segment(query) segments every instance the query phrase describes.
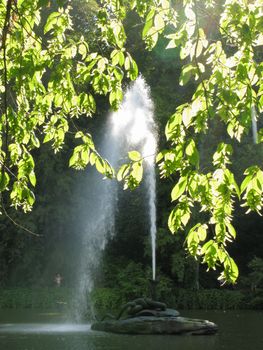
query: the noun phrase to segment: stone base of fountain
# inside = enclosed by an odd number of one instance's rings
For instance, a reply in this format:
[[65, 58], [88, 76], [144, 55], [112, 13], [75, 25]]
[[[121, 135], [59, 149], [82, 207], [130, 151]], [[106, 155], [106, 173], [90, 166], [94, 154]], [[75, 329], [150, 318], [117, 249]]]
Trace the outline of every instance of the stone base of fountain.
[[[92, 324], [91, 328], [92, 330], [124, 334], [181, 334], [204, 335], [216, 334], [218, 328], [215, 323], [205, 320], [181, 317], [177, 310], [166, 308], [165, 304], [146, 299], [140, 298], [132, 302], [127, 303], [121, 311], [117, 319], [104, 320]], [[120, 318], [124, 310], [128, 309], [128, 315], [124, 318]], [[151, 306], [149, 309], [143, 307], [143, 303]], [[157, 307], [152, 306], [156, 303]]]

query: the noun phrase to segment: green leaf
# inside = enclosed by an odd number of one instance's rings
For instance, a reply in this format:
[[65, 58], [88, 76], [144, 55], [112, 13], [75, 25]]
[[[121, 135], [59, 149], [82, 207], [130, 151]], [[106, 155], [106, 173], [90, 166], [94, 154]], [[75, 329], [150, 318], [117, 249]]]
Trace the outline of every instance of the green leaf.
[[236, 233], [235, 228], [231, 225], [233, 224], [227, 223], [226, 225], [228, 229], [229, 234], [234, 238], [236, 238]]
[[165, 129], [165, 133], [167, 140], [169, 140], [175, 136], [176, 137], [181, 132], [180, 127], [182, 120], [182, 114], [178, 112], [174, 113], [169, 119], [168, 123], [166, 125]]
[[32, 170], [29, 175], [29, 179], [32, 185], [35, 187], [36, 183], [36, 177], [34, 172]]
[[187, 4], [185, 7], [185, 15], [187, 18], [189, 20], [194, 22], [196, 18], [195, 12], [193, 10], [190, 4]]
[[190, 107], [188, 106], [183, 109], [182, 115], [182, 119], [183, 123], [187, 129], [190, 126], [192, 118], [192, 112]]
[[253, 176], [254, 175], [248, 175], [248, 177], [247, 175], [241, 184], [240, 189], [241, 193], [243, 193], [246, 189], [251, 180], [252, 180]]
[[106, 66], [107, 62], [108, 63], [106, 59], [104, 58], [102, 58], [98, 60], [97, 67], [100, 73], [101, 73], [105, 70]]
[[105, 167], [104, 160], [100, 157], [98, 156], [96, 160], [95, 164], [97, 171], [103, 174], [105, 173]]
[[197, 231], [198, 233], [198, 237], [200, 241], [205, 241], [205, 240], [207, 236], [207, 232], [208, 226], [205, 224], [201, 225], [200, 225]]
[[1, 192], [7, 189], [7, 187], [9, 183], [10, 179], [9, 175], [5, 172], [1, 171], [0, 174], [0, 192]]
[[113, 90], [110, 92], [109, 99], [111, 105], [114, 110], [117, 110], [120, 105], [121, 102], [123, 97], [122, 90], [120, 89], [115, 89], [117, 90]]
[[189, 160], [192, 165], [197, 166], [199, 165], [199, 154], [196, 147], [195, 143], [193, 139], [192, 138], [186, 147], [186, 148], [185, 152]]
[[[117, 80], [121, 81], [123, 78], [124, 74], [122, 70], [118, 67], [116, 67], [113, 71], [114, 74]], [[116, 90], [120, 92], [118, 93], [122, 96], [123, 96], [122, 89], [118, 89]]]
[[87, 165], [89, 161], [89, 158], [90, 150], [85, 147], [84, 149], [84, 146], [80, 154], [81, 159], [84, 164]]
[[44, 34], [45, 34], [51, 30], [57, 22], [58, 19], [61, 15], [61, 13], [57, 12], [52, 12], [49, 16], [44, 27]]
[[131, 166], [130, 164], [123, 164], [118, 171], [117, 176], [117, 180], [120, 181], [121, 181], [129, 174]]
[[138, 76], [138, 67], [135, 61], [131, 58], [130, 59], [130, 68], [128, 72], [128, 76], [131, 80], [135, 80]]
[[125, 62], [125, 58], [124, 53], [120, 50], [113, 50], [111, 54], [112, 62], [112, 64], [116, 66], [117, 65], [123, 66], [124, 62]]
[[173, 188], [171, 194], [172, 201], [174, 201], [178, 199], [184, 192], [186, 188], [187, 184], [187, 177], [181, 177], [178, 182]]
[[202, 52], [203, 48], [203, 45], [201, 40], [198, 40], [197, 44], [196, 42], [195, 52], [195, 56], [196, 58], [200, 56]]
[[194, 231], [190, 231], [187, 236], [187, 239], [186, 239], [189, 252], [191, 255], [195, 256], [197, 252], [198, 248], [198, 243], [197, 233]]
[[90, 164], [93, 166], [95, 163], [97, 159], [97, 154], [95, 152], [91, 152], [90, 157]]
[[235, 283], [235, 282], [238, 277], [239, 273], [238, 268], [235, 262], [231, 257], [227, 257], [224, 261], [224, 270], [220, 278], [218, 279], [225, 281], [223, 282], [228, 282]]
[[88, 48], [87, 44], [83, 42], [84, 43], [80, 43], [78, 47], [78, 51], [80, 55], [81, 55], [83, 60], [85, 59], [88, 53]]
[[128, 56], [126, 56], [124, 66], [127, 71], [130, 70], [131, 64], [130, 57]]
[[137, 162], [132, 165], [132, 175], [138, 184], [140, 183], [143, 177], [143, 171], [142, 162]]
[[185, 213], [181, 215], [181, 221], [184, 226], [186, 226], [189, 221], [191, 216], [189, 212], [185, 212]]
[[141, 154], [137, 151], [130, 151], [129, 153], [128, 151], [128, 156], [131, 160], [137, 162], [135, 161], [140, 161], [142, 159]]
[[158, 153], [156, 157], [156, 163], [159, 163], [162, 159], [163, 161], [164, 155], [164, 153], [166, 152], [162, 151]]
[[[215, 242], [212, 240], [210, 240], [204, 244], [202, 248], [202, 254], [206, 254], [207, 252], [211, 250], [211, 249], [214, 245]], [[216, 252], [216, 250], [213, 251]]]
[[235, 262], [232, 258], [230, 258], [231, 262], [231, 267], [232, 271], [231, 275], [233, 283], [234, 282], [236, 281], [239, 275], [239, 271], [237, 266]]
[[33, 192], [29, 190], [27, 193], [27, 200], [31, 207], [34, 203], [35, 201], [35, 196]]
[[158, 31], [162, 31], [164, 29], [165, 23], [162, 17], [159, 13], [157, 13], [154, 18], [154, 22], [155, 30]]
[[168, 222], [168, 226], [170, 230], [172, 233], [176, 233], [179, 229], [181, 229], [186, 226], [190, 218], [191, 214], [190, 206], [189, 203], [188, 199], [185, 195], [183, 199], [182, 197], [181, 200], [171, 212], [169, 216]]
[[187, 84], [187, 83], [190, 79], [195, 73], [196, 71], [196, 67], [195, 67], [191, 64], [184, 66], [181, 73], [179, 81], [179, 85], [183, 86]]
[[48, 132], [46, 134], [44, 138], [43, 143], [45, 143], [51, 141], [54, 137], [54, 135], [55, 133], [53, 129]]
[[69, 167], [74, 167], [76, 163], [77, 163], [79, 158], [78, 153], [74, 152], [69, 161]]
[[171, 212], [168, 219], [168, 226], [171, 232], [174, 234], [177, 230], [178, 229], [176, 225], [175, 224], [177, 211], [175, 207]]
[[151, 27], [148, 32], [147, 35], [147, 37], [145, 39], [147, 43], [147, 47], [150, 49], [153, 49], [155, 46], [158, 40], [159, 34], [158, 36], [158, 31], [154, 28], [156, 27]]
[[142, 38], [144, 39], [146, 36], [149, 30], [153, 25], [153, 19], [155, 12], [154, 8], [153, 10], [152, 8], [147, 15], [145, 22], [145, 23], [142, 33]]

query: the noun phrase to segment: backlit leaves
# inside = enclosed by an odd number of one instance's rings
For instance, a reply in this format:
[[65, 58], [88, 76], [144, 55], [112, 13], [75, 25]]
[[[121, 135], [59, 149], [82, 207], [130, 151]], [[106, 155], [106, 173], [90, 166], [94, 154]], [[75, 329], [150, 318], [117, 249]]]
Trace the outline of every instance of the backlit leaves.
[[[71, 7], [62, 2], [58, 2], [58, 6], [49, 7], [49, 1], [32, 1], [19, 1], [11, 8], [10, 17], [10, 25], [13, 29], [5, 28], [6, 1], [0, 1], [0, 30], [7, 33], [3, 38], [5, 46], [5, 66], [1, 41], [0, 59], [1, 126], [1, 132], [4, 138], [8, 132], [9, 145], [4, 144], [1, 157], [1, 167], [5, 166], [9, 170], [9, 174], [2, 170], [2, 191], [8, 189], [11, 195], [11, 203], [16, 207], [21, 207], [25, 210], [30, 210], [34, 201], [32, 189], [36, 183], [36, 178], [34, 172], [34, 163], [31, 153], [34, 148], [38, 148], [43, 143], [50, 143], [55, 152], [61, 151], [68, 133], [76, 133], [75, 125], [73, 119], [91, 117], [96, 111], [95, 94], [107, 95], [112, 109], [118, 109], [123, 97], [122, 88], [122, 81], [125, 76], [133, 80], [138, 76], [138, 68], [133, 58], [124, 48], [126, 36], [122, 21], [126, 14], [125, 9], [119, 1], [105, 1], [99, 9], [94, 28], [97, 34], [97, 38], [101, 45], [109, 44], [111, 50], [105, 50], [106, 53], [91, 52], [89, 45], [83, 36], [72, 30]], [[112, 166], [97, 151], [90, 135], [86, 130], [75, 135], [83, 141], [76, 146], [70, 159], [70, 166], [76, 169], [82, 169], [89, 164], [95, 166], [97, 170], [107, 177], [114, 177]], [[6, 94], [8, 101], [8, 105], [5, 111], [2, 104]], [[139, 172], [138, 168], [135, 172], [137, 180]], [[7, 79], [6, 85], [4, 81], [5, 72]], [[116, 12], [116, 16], [111, 15]]]
[[241, 185], [241, 189], [242, 197], [245, 202], [244, 202], [243, 206], [248, 207], [248, 208], [247, 212], [254, 211], [258, 212], [261, 216], [261, 214], [263, 203], [263, 171], [257, 166], [253, 166], [247, 169], [246, 170], [244, 174], [246, 175], [246, 176]]
[[172, 202], [178, 199], [184, 192], [186, 188], [187, 184], [187, 178], [183, 177], [181, 177], [178, 182], [174, 187], [171, 193]]
[[120, 181], [124, 181], [124, 189], [135, 189], [141, 183], [143, 176], [143, 160], [140, 153], [137, 151], [131, 151], [127, 153], [130, 160], [130, 162], [128, 163], [123, 164], [118, 171], [117, 176], [117, 180]]
[[[133, 81], [138, 75], [137, 64], [126, 48], [125, 18], [131, 9], [141, 17], [142, 37], [148, 49], [154, 49], [160, 36], [164, 35], [169, 50], [179, 50], [183, 66], [179, 83], [183, 86], [194, 81], [196, 85], [191, 101], [178, 106], [166, 124], [165, 133], [170, 148], [162, 150], [158, 156], [161, 177], [168, 177], [176, 180], [171, 196], [174, 206], [169, 217], [169, 227], [173, 234], [183, 229], [187, 231], [186, 242], [189, 253], [200, 257], [203, 262], [213, 269], [220, 265], [224, 269], [219, 280], [234, 282], [238, 275], [237, 266], [226, 250], [227, 243], [235, 238], [236, 233], [232, 223], [235, 202], [241, 197], [244, 207], [262, 213], [263, 172], [262, 164], [249, 167], [246, 171], [240, 189], [230, 168], [232, 151], [229, 142], [222, 142], [214, 150], [207, 169], [202, 168], [202, 140], [214, 120], [224, 126], [230, 138], [240, 142], [250, 132], [253, 108], [259, 117], [263, 110], [263, 65], [257, 51], [263, 42], [263, 10], [262, 1], [228, 0], [221, 9], [216, 2], [192, 1], [179, 2], [143, 0], [133, 0], [124, 4], [118, 0], [102, 0], [96, 14], [95, 29], [101, 51], [93, 53], [84, 38], [73, 33], [70, 7], [62, 6], [50, 12], [47, 1], [18, 1], [16, 10], [10, 17], [10, 28], [4, 28], [7, 1], [0, 0], [0, 16], [1, 46], [0, 54], [1, 134], [4, 140], [8, 139], [8, 145], [1, 140], [0, 162], [1, 166], [0, 191], [9, 190], [12, 204], [16, 207], [22, 206], [24, 210], [30, 210], [34, 201], [32, 189], [35, 185], [34, 163], [31, 152], [43, 142], [49, 142], [57, 153], [63, 146], [67, 133], [73, 132], [78, 142], [69, 161], [71, 168], [82, 169], [90, 164], [105, 176], [113, 178], [114, 172], [110, 165], [97, 151], [88, 130], [76, 132], [73, 119], [91, 117], [96, 111], [95, 95], [106, 95], [113, 110], [118, 108], [123, 97], [122, 82], [126, 77]], [[123, 180], [126, 188], [134, 188], [141, 182], [143, 174], [143, 160], [135, 150], [128, 153], [129, 161], [118, 170], [117, 179]], [[190, 228], [192, 209], [195, 205], [200, 211], [199, 223]], [[6, 96], [12, 96], [12, 102], [3, 108], [2, 102]], [[43, 24], [43, 10], [49, 11], [47, 19]], [[262, 142], [263, 134], [261, 129], [258, 134], [258, 142]], [[214, 25], [209, 25], [211, 17]], [[5, 61], [3, 56], [5, 46]]]
[[46, 33], [50, 31], [52, 29], [57, 25], [59, 25], [58, 21], [59, 21], [61, 17], [61, 13], [57, 12], [52, 12], [49, 16], [44, 27], [44, 33]]
[[176, 206], [171, 212], [169, 216], [168, 222], [168, 226], [172, 233], [176, 233], [180, 230], [184, 228], [187, 224], [189, 220], [191, 215], [191, 211], [190, 207], [192, 206], [192, 202], [185, 196], [181, 196], [179, 203]]
[[[200, 256], [210, 269], [220, 265], [224, 268], [219, 281], [235, 282], [238, 275], [237, 266], [226, 250], [227, 243], [235, 239], [236, 233], [232, 223], [235, 201], [242, 198], [244, 207], [262, 213], [262, 165], [249, 168], [245, 171], [245, 177], [240, 188], [230, 167], [233, 150], [229, 143], [220, 142], [213, 154], [209, 169], [202, 169], [199, 157], [202, 140], [201, 134], [209, 133], [209, 126], [216, 117], [220, 123], [225, 124], [228, 135], [239, 142], [250, 131], [253, 110], [262, 112], [263, 75], [261, 58], [254, 58], [255, 49], [262, 41], [262, 18], [263, 12], [262, 1], [244, 1], [228, 0], [221, 12], [215, 1], [206, 7], [202, 1], [186, 1], [180, 11], [181, 16], [175, 21], [170, 18], [167, 49], [180, 49], [180, 59], [187, 60], [181, 71], [179, 84], [183, 86], [192, 81], [197, 80], [197, 86], [191, 101], [178, 106], [175, 112], [168, 121], [165, 131], [166, 136], [171, 145], [169, 149], [160, 152], [158, 159], [161, 177], [175, 176], [177, 180], [172, 190], [171, 197], [175, 205], [171, 212], [168, 223], [170, 230], [174, 233], [181, 229], [185, 230], [191, 222], [189, 219], [190, 207], [197, 205], [206, 216], [206, 223], [198, 224], [188, 231], [186, 242], [188, 251], [195, 256]], [[154, 28], [154, 16], [159, 10], [152, 7], [147, 15], [143, 35], [144, 39]], [[200, 227], [210, 230], [211, 239], [206, 242], [206, 235], [199, 232]], [[213, 28], [206, 28], [210, 16], [214, 19]], [[259, 143], [262, 139], [260, 130], [257, 137]]]
[[207, 233], [208, 226], [205, 224], [197, 224], [191, 229], [190, 230], [187, 235], [186, 241], [189, 252], [191, 255], [196, 256], [201, 254], [201, 249], [200, 242], [206, 241]]
[[82, 142], [83, 143], [75, 147], [72, 155], [69, 161], [69, 166], [78, 170], [83, 170], [89, 164], [96, 167], [97, 171], [109, 178], [112, 178], [114, 175], [114, 171], [108, 161], [102, 158], [95, 148], [94, 143], [90, 134], [85, 134], [81, 132], [77, 132], [75, 136], [77, 139], [81, 139]]
[[[157, 43], [160, 34], [162, 34], [165, 29], [167, 24], [173, 19], [174, 22], [176, 14], [174, 10], [170, 5], [169, 1], [163, 0], [157, 5], [153, 3], [149, 2], [149, 10], [144, 19], [144, 26], [142, 32], [142, 37], [146, 44], [148, 49], [153, 49]], [[140, 15], [144, 18], [145, 12]], [[137, 4], [141, 3], [138, 0]]]

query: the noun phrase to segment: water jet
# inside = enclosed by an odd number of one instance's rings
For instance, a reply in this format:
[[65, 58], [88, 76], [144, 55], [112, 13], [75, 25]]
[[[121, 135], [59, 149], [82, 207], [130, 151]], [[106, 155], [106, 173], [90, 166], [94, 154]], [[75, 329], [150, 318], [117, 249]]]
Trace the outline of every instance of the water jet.
[[[184, 333], [197, 334], [214, 334], [217, 330], [217, 326], [213, 323], [208, 321], [181, 317], [178, 311], [167, 308], [165, 304], [155, 300], [156, 298], [156, 286], [158, 282], [156, 278], [156, 192], [155, 169], [155, 162], [157, 147], [157, 136], [153, 113], [153, 104], [151, 100], [149, 90], [143, 78], [139, 77], [127, 91], [123, 102], [118, 112], [112, 114], [110, 120], [110, 128], [111, 132], [107, 136], [107, 140], [111, 140], [113, 145], [108, 155], [110, 162], [116, 167], [118, 160], [124, 157], [126, 153], [134, 148], [139, 151], [146, 162], [145, 174], [145, 182], [147, 190], [148, 210], [149, 216], [152, 258], [152, 266], [151, 295], [152, 299], [146, 298], [138, 298], [124, 305], [116, 318], [108, 320], [104, 317], [103, 321], [93, 323], [90, 329], [115, 333], [138, 334], [180, 334]], [[111, 196], [111, 204], [113, 209], [116, 203], [113, 199], [117, 197]]]
[[[157, 147], [157, 142], [156, 129], [154, 121], [153, 104], [151, 99], [149, 89], [143, 78], [139, 77], [127, 90], [123, 102], [118, 111], [110, 114], [103, 133], [104, 136], [99, 144], [100, 152], [112, 165], [116, 170], [125, 159], [129, 151], [137, 149], [145, 160], [145, 181], [147, 208], [145, 214], [148, 218], [149, 224], [149, 234], [151, 242], [152, 252], [152, 278], [155, 279], [156, 271], [155, 243], [156, 239], [156, 206], [155, 159]], [[88, 308], [87, 300], [87, 296], [93, 287], [93, 276], [100, 263], [101, 253], [105, 247], [108, 239], [114, 234], [115, 228], [115, 218], [118, 199], [118, 186], [115, 181], [107, 179], [101, 181], [100, 175], [95, 171], [91, 170], [87, 177], [89, 202], [80, 206], [86, 210], [83, 213], [84, 223], [83, 221], [84, 230], [79, 257], [79, 270], [78, 274], [79, 278], [76, 284], [75, 299], [73, 302], [73, 317], [79, 322], [83, 317], [83, 311]]]

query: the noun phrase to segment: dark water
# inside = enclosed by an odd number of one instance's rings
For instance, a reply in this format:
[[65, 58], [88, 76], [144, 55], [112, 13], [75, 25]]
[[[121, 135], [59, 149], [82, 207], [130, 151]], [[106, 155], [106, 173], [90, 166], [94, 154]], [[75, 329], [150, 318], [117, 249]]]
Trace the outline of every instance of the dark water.
[[263, 312], [241, 311], [232, 311], [224, 312], [212, 311], [206, 312], [202, 311], [182, 312], [183, 316], [207, 319], [218, 324], [219, 328], [219, 334], [208, 336], [137, 336], [119, 335], [90, 331], [90, 325], [86, 324], [76, 325], [63, 321], [60, 315], [37, 312], [19, 311], [6, 311], [0, 310], [0, 349], [5, 350], [119, 350], [173, 350], [177, 349], [184, 350], [217, 350], [221, 349], [230, 350], [263, 350]]

